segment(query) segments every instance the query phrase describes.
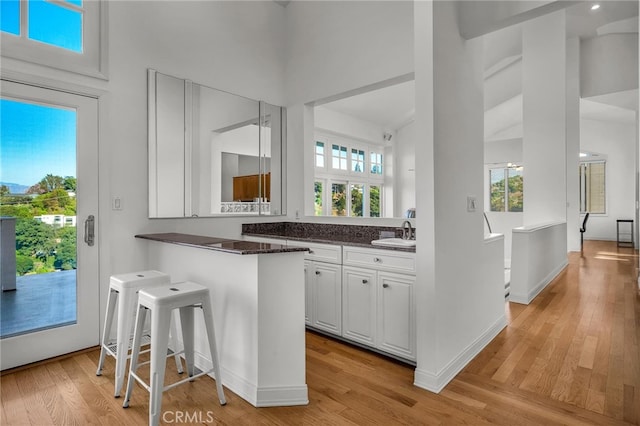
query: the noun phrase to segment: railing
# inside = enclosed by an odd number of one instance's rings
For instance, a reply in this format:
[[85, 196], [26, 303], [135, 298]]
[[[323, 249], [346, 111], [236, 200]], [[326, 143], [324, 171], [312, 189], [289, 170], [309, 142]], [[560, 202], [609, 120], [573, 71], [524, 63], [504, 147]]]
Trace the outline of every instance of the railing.
[[16, 236], [15, 232], [16, 222], [16, 217], [0, 217], [0, 278], [2, 291], [9, 291], [16, 290]]
[[559, 221], [514, 228], [512, 232], [511, 279], [511, 289], [510, 300], [517, 303], [528, 304], [562, 271], [567, 264], [567, 229], [566, 222]]
[[270, 213], [270, 202], [221, 202], [221, 213], [225, 214], [236, 214], [240, 213], [249, 214]]

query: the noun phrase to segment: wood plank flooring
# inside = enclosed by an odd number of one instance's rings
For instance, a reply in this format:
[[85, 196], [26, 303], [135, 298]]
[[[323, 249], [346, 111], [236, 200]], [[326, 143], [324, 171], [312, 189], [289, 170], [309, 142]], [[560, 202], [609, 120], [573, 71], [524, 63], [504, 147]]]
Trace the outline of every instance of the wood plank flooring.
[[[627, 248], [617, 248], [613, 242], [586, 241], [584, 255], [571, 252], [568, 267], [528, 306], [509, 303], [505, 306], [509, 324], [439, 395], [412, 386], [414, 368], [311, 332], [307, 332], [307, 379], [310, 403], [303, 407], [257, 409], [227, 390], [228, 405], [218, 406], [213, 380], [205, 377], [165, 392], [163, 400], [163, 424], [274, 425], [448, 425], [467, 424], [530, 425], [581, 424], [604, 425], [640, 424], [640, 301], [635, 272], [638, 261], [636, 252]], [[108, 359], [102, 377], [94, 376], [100, 351], [93, 349], [3, 373], [0, 379], [0, 425], [145, 425], [148, 420], [148, 393], [137, 385], [129, 409], [121, 408], [122, 399], [113, 399], [113, 359]], [[174, 363], [168, 362], [168, 380], [178, 379]]]

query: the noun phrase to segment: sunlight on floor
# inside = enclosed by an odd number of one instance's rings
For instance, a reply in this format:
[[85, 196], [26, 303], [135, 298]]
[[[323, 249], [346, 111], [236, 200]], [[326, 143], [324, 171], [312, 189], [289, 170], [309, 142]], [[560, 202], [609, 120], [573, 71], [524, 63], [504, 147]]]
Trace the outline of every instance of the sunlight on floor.
[[629, 258], [634, 258], [638, 256], [634, 254], [619, 253], [609, 252], [605, 252], [599, 251], [594, 257], [595, 259], [606, 260], [610, 260], [622, 262], [629, 262], [632, 260]]

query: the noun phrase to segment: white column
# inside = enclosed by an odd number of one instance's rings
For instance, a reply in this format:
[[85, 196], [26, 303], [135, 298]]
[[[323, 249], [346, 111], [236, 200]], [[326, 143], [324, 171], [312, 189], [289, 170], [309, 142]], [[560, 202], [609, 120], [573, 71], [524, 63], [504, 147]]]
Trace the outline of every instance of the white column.
[[[482, 39], [464, 40], [459, 33], [456, 14], [456, 5], [452, 2], [416, 2], [415, 10], [416, 119], [416, 174], [417, 226], [420, 230], [416, 256], [418, 260], [416, 298], [418, 358], [414, 384], [437, 393], [507, 324], [504, 315], [504, 287], [502, 258], [493, 264], [499, 268], [491, 276], [500, 278], [498, 282], [489, 283], [486, 278], [483, 209], [484, 110], [483, 51]], [[474, 207], [469, 209], [468, 198], [475, 198]]]
[[580, 41], [578, 37], [567, 39], [566, 81], [566, 183], [567, 205], [566, 209], [567, 221], [567, 251], [580, 251], [580, 235], [578, 230], [581, 225], [579, 211], [579, 177], [578, 173], [580, 141]]
[[523, 25], [523, 147], [524, 181], [524, 226], [553, 221], [566, 221], [566, 66], [565, 11], [559, 11], [527, 22]]

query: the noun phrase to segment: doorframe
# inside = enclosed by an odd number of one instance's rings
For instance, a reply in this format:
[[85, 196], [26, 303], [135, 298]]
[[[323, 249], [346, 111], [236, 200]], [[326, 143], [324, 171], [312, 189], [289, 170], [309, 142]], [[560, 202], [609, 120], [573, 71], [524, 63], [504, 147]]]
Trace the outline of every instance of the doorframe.
[[[98, 345], [101, 337], [102, 323], [103, 319], [101, 302], [104, 298], [101, 276], [102, 252], [101, 236], [103, 227], [101, 217], [104, 217], [101, 210], [103, 205], [100, 201], [101, 196], [104, 192], [101, 186], [102, 165], [99, 160], [102, 149], [101, 137], [103, 133], [101, 124], [105, 122], [104, 118], [103, 97], [108, 92], [101, 88], [74, 83], [69, 81], [57, 80], [38, 73], [23, 73], [12, 67], [8, 69], [4, 67], [8, 58], [3, 58], [4, 65], [0, 69], [0, 79], [12, 83], [25, 85], [40, 89], [55, 91], [71, 95], [94, 99], [96, 103], [95, 128], [96, 144], [92, 159], [95, 159], [94, 169], [97, 173], [95, 180], [96, 195], [94, 195], [95, 211], [85, 213], [92, 214], [96, 217], [97, 224], [95, 234], [95, 264], [91, 279], [97, 287], [95, 300], [89, 299], [92, 311], [97, 312], [97, 319], [94, 338], [91, 339], [96, 344], [83, 347], [69, 346], [69, 352]], [[82, 235], [85, 217], [78, 215], [77, 224], [81, 231], [77, 233], [77, 240], [78, 248], [84, 244]], [[44, 332], [51, 332], [57, 335], [69, 325], [33, 333], [39, 335]], [[3, 339], [2, 344], [9, 344], [13, 338]], [[47, 353], [43, 359], [58, 355]], [[9, 65], [16, 66], [13, 62], [17, 62], [20, 69], [20, 61], [11, 61]], [[78, 305], [81, 301], [79, 290], [77, 297]], [[78, 290], [80, 281], [76, 275]], [[81, 156], [77, 153], [77, 164]], [[38, 361], [29, 360], [24, 364]], [[34, 64], [24, 64], [31, 68]], [[40, 68], [41, 72], [48, 71]]]

